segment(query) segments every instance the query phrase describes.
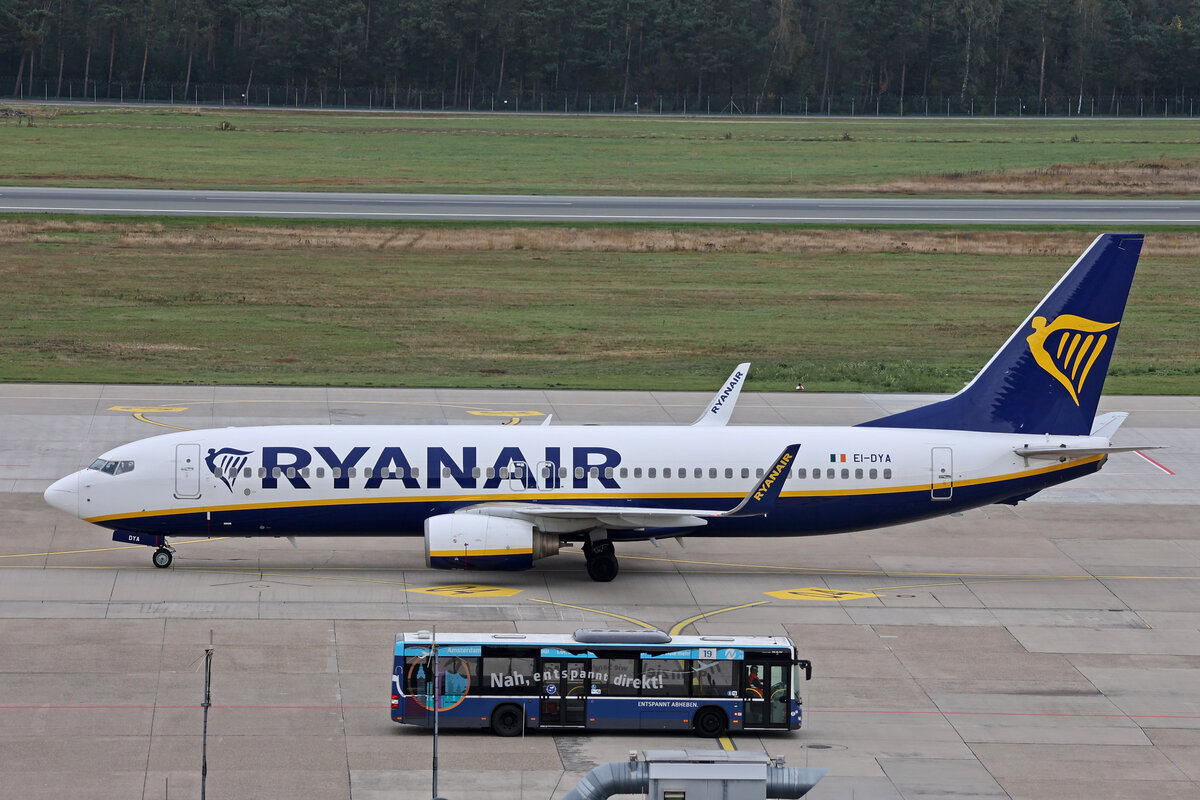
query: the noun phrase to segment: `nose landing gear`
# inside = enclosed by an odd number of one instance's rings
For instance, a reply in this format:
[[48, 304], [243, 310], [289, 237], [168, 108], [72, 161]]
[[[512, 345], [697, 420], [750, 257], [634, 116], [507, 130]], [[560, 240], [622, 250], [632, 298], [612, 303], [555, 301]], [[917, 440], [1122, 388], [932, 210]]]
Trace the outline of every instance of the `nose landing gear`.
[[113, 541], [148, 546], [156, 548], [152, 558], [152, 562], [156, 568], [169, 568], [173, 562], [175, 549], [168, 544], [166, 536], [162, 535], [139, 533], [119, 530], [113, 532]]
[[174, 548], [164, 543], [153, 554], [152, 559], [154, 566], [158, 568], [166, 568], [170, 567], [173, 561]]

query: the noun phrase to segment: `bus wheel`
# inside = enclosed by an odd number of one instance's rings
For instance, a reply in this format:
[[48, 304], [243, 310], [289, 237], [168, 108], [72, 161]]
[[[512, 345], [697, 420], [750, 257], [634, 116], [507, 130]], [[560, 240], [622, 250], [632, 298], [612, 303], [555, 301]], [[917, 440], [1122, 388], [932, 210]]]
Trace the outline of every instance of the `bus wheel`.
[[524, 726], [522, 710], [517, 706], [509, 704], [498, 707], [493, 713], [491, 719], [491, 730], [495, 735], [505, 737], [513, 737], [521, 734]]
[[697, 736], [706, 737], [720, 737], [726, 732], [727, 724], [725, 714], [719, 709], [710, 707], [699, 710], [694, 718], [693, 727]]

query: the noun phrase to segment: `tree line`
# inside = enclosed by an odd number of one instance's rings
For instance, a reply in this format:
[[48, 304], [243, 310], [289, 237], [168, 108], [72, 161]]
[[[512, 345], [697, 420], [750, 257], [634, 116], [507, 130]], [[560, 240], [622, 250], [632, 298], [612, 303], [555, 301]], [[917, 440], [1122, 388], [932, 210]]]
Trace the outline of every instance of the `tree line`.
[[757, 112], [808, 112], [917, 113], [933, 111], [988, 113], [1130, 113], [1191, 113], [1192, 97], [1200, 86], [1200, 4], [1192, 0], [129, 0], [0, 0], [0, 91], [20, 96], [156, 99], [211, 101], [217, 86], [230, 101], [282, 103], [422, 107], [537, 109], [547, 110], [622, 109]]

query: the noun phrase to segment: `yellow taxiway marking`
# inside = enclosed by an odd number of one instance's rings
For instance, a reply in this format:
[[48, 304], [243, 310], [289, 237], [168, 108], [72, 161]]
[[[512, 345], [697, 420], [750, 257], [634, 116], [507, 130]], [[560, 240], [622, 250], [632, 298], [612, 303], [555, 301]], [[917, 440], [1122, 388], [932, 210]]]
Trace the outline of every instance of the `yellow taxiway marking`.
[[466, 413], [477, 416], [489, 416], [519, 418], [524, 417], [545, 416], [544, 412], [533, 410], [501, 411], [500, 410], [468, 410]]
[[[22, 554], [0, 554], [0, 558], [14, 558], [39, 557], [88, 553], [133, 549], [146, 548], [146, 545], [124, 545], [111, 547], [63, 551]], [[177, 541], [171, 542], [171, 546], [222, 540], [230, 537], [213, 537], [204, 539]]]
[[451, 597], [507, 597], [519, 594], [522, 590], [483, 585], [465, 583], [424, 588], [415, 588], [409, 589], [410, 592]]
[[879, 595], [868, 592], [840, 591], [817, 587], [807, 587], [798, 589], [767, 592], [765, 594], [779, 599], [792, 600], [832, 601], [837, 602], [874, 597]]
[[754, 602], [720, 609], [696, 615], [676, 623], [669, 631], [669, 635], [674, 636], [678, 635], [691, 624], [702, 619], [719, 614], [760, 605], [767, 603], [769, 601], [758, 601]]
[[530, 598], [531, 601], [555, 606], [569, 608], [598, 614], [606, 616], [613, 617], [650, 630], [657, 630], [657, 627], [649, 623], [626, 616], [602, 610], [534, 598]]
[[137, 414], [144, 413], [176, 413], [188, 410], [186, 406], [114, 406], [107, 409], [111, 411], [125, 412]]
[[147, 418], [141, 413], [134, 413], [133, 415], [135, 419], [149, 424], [171, 429], [183, 431], [187, 431], [192, 429], [184, 427], [172, 425], [151, 420]]

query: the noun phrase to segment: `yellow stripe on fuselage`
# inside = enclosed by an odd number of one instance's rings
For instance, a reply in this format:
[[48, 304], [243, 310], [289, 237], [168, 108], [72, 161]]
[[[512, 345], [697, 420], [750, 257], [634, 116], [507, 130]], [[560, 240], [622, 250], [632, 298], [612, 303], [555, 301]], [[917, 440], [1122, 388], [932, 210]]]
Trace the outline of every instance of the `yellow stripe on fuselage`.
[[[565, 493], [532, 489], [527, 492], [500, 494], [464, 494], [411, 496], [335, 498], [235, 505], [207, 506], [134, 512], [83, 518], [88, 522], [96, 524], [108, 521], [188, 514], [315, 507], [405, 503], [447, 503], [531, 502], [537, 500], [557, 503], [585, 501], [612, 501], [616, 496], [605, 493]], [[780, 498], [835, 497], [930, 491], [930, 483], [903, 486], [879, 486], [855, 489], [815, 489], [811, 491], [783, 491]], [[954, 487], [977, 486], [1046, 474], [1103, 460], [1104, 455], [1096, 455], [1031, 470], [952, 482]], [[707, 493], [692, 492], [688, 493], [621, 493], [619, 500], [650, 500], [741, 499], [742, 494], [735, 492], [721, 492]], [[802, 479], [790, 478], [788, 484], [793, 486]]]

